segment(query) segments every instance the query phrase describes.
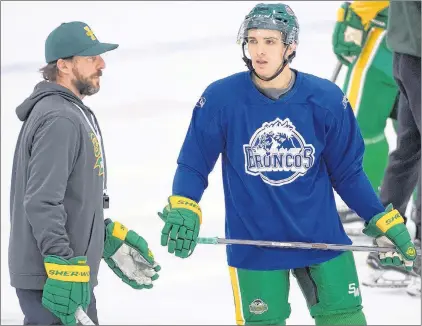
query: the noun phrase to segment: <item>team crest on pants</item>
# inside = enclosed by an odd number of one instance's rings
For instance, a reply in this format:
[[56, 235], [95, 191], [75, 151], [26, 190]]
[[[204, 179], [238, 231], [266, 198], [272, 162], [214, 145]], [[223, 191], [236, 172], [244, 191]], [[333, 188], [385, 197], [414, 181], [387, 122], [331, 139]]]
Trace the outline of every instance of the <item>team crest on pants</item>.
[[265, 122], [252, 136], [249, 144], [243, 145], [245, 160], [245, 172], [254, 176], [260, 176], [265, 183], [275, 186], [281, 186], [292, 182], [299, 177], [305, 175], [308, 170], [313, 166], [315, 150], [312, 144], [307, 144], [302, 136], [288, 118], [282, 120], [278, 118], [271, 122]]
[[249, 311], [253, 314], [259, 315], [265, 313], [267, 310], [268, 312], [268, 306], [263, 300], [259, 299], [255, 299], [249, 306]]

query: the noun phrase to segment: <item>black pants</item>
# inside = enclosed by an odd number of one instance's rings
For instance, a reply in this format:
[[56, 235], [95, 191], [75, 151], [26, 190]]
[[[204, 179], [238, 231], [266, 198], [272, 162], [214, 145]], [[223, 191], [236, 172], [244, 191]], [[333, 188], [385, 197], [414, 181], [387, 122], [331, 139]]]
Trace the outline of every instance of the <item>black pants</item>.
[[390, 154], [388, 164], [384, 178], [381, 186], [380, 195], [381, 200], [384, 205], [392, 203], [394, 207], [398, 209], [401, 214], [404, 215], [409, 200], [417, 184], [418, 184], [418, 194], [416, 204], [416, 209], [411, 218], [415, 221], [417, 227], [418, 237], [420, 240], [421, 214], [421, 185], [420, 181], [421, 159], [421, 136], [420, 132], [421, 118], [421, 58], [399, 53], [394, 53], [393, 62], [393, 74], [400, 90], [397, 117], [398, 124], [397, 131], [397, 148]]
[[[58, 318], [42, 305], [42, 290], [38, 290], [16, 289], [16, 291], [19, 301], [21, 309], [24, 315], [24, 325], [60, 325], [62, 324], [59, 318]], [[91, 299], [90, 304], [88, 308], [87, 314], [94, 323], [98, 325], [98, 321], [96, 305], [96, 300], [93, 292], [91, 292]]]

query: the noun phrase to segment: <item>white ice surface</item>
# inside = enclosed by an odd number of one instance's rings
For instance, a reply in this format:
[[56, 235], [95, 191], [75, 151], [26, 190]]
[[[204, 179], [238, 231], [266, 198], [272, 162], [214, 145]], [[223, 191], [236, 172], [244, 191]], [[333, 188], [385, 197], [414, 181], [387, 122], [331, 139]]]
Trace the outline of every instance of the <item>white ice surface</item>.
[[[36, 70], [43, 65], [44, 40], [51, 29], [65, 21], [80, 20], [87, 22], [101, 41], [120, 43], [120, 48], [103, 56], [107, 64], [102, 80], [101, 92], [85, 101], [96, 113], [103, 131], [106, 148], [111, 208], [106, 215], [124, 223], [145, 237], [163, 268], [155, 287], [151, 290], [136, 291], [123, 284], [103, 262], [99, 277], [100, 285], [95, 289], [99, 319], [102, 324], [234, 324], [233, 301], [224, 246], [199, 246], [189, 259], [182, 260], [167, 253], [159, 242], [162, 223], [155, 213], [163, 207], [170, 192], [178, 153], [188, 125], [192, 108], [207, 85], [215, 80], [244, 69], [240, 48], [235, 42], [238, 29], [244, 16], [257, 2], [87, 2], [1, 2], [1, 57], [1, 310], [1, 324], [19, 324], [23, 318], [14, 290], [9, 284], [8, 263], [9, 211], [10, 177], [14, 148], [21, 124], [13, 110], [27, 97], [40, 77]], [[331, 34], [339, 2], [291, 2], [301, 24], [300, 43], [292, 67], [326, 78], [330, 77], [336, 62], [331, 50]], [[402, 290], [373, 289], [361, 287], [364, 310], [369, 324], [399, 325], [421, 325], [421, 300], [409, 296]], [[220, 162], [216, 166], [209, 178], [210, 184], [201, 201], [204, 218], [201, 234], [205, 236], [224, 236], [224, 212]], [[290, 295], [292, 312], [287, 324], [312, 324], [305, 302], [293, 277]], [[366, 254], [355, 254], [361, 280], [370, 272], [365, 263]], [[394, 144], [394, 135], [389, 133], [389, 140]]]

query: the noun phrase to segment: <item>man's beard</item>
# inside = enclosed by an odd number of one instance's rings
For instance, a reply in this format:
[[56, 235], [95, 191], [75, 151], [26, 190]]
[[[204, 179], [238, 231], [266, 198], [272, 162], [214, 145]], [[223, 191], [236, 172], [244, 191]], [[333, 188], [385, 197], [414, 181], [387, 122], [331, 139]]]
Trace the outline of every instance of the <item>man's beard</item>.
[[[79, 73], [75, 68], [73, 68], [73, 72], [76, 78], [72, 80], [72, 84], [74, 85], [81, 95], [83, 95], [90, 96], [95, 94], [100, 90], [100, 86], [96, 87], [95, 87], [91, 81], [87, 78], [82, 77]], [[99, 71], [98, 73], [90, 77], [98, 76], [101, 76], [103, 72]]]

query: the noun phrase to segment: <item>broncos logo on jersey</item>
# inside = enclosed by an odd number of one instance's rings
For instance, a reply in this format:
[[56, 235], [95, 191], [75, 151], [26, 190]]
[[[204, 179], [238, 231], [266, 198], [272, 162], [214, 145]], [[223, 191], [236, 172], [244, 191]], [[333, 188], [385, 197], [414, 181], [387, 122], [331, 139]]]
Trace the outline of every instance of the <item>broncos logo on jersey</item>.
[[298, 133], [295, 127], [288, 118], [284, 120], [277, 119], [271, 122], [265, 122], [253, 135], [249, 143], [244, 145], [245, 165], [245, 169], [246, 173], [256, 176], [260, 176], [263, 181], [271, 185], [278, 186], [290, 183], [307, 172], [307, 170], [313, 166], [315, 149], [312, 144], [307, 144], [300, 133]]

